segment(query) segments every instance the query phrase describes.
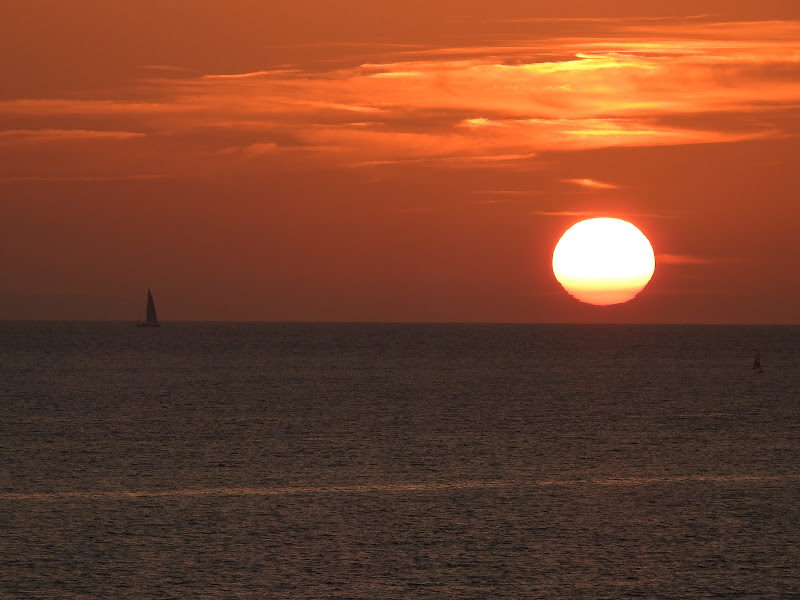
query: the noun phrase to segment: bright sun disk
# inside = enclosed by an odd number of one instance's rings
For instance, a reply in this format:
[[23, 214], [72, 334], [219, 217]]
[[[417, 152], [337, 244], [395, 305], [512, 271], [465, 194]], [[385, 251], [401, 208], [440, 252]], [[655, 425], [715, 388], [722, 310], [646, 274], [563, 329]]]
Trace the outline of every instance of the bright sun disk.
[[626, 302], [636, 296], [649, 282], [655, 270], [655, 259], [653, 249], [649, 241], [639, 229], [627, 221], [613, 218], [593, 218], [576, 223], [564, 233], [555, 248], [552, 263], [555, 277], [568, 293], [582, 302], [598, 305], [608, 305]]

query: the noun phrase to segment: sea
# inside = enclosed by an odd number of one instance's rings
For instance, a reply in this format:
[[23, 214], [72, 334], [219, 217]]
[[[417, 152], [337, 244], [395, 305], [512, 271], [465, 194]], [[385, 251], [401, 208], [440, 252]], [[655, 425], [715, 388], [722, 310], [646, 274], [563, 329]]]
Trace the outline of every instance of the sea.
[[[0, 599], [609, 599], [800, 598], [800, 326], [453, 324], [167, 323], [155, 329], [114, 322], [0, 322]], [[758, 349], [764, 373], [754, 373], [753, 358]]]

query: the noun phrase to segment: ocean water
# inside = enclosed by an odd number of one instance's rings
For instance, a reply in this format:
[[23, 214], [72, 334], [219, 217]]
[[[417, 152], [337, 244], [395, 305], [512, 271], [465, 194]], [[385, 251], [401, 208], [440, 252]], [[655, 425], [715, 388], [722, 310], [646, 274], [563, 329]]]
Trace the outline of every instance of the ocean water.
[[[0, 322], [0, 598], [394, 599], [461, 598], [621, 599], [800, 598], [800, 327], [686, 326], [169, 323], [158, 329], [135, 328], [129, 323]], [[755, 349], [761, 352], [764, 374], [752, 373]]]

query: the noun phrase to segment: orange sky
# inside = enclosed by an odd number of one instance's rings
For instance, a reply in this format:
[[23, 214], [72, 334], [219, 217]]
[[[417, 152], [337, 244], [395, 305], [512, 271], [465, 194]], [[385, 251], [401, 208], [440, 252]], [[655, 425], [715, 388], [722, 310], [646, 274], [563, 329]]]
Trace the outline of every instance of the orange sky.
[[[428, 2], [204, 0], [70, 0], [7, 0], [0, 16], [0, 250], [0, 318], [136, 320], [149, 286], [163, 320], [458, 321], [525, 322], [800, 323], [800, 197], [800, 143], [800, 2], [576, 1], [542, 8], [527, 0]], [[549, 264], [559, 236], [581, 217], [616, 216], [634, 222], [652, 241], [658, 266], [650, 285], [632, 302], [607, 308], [580, 304], [560, 289]]]

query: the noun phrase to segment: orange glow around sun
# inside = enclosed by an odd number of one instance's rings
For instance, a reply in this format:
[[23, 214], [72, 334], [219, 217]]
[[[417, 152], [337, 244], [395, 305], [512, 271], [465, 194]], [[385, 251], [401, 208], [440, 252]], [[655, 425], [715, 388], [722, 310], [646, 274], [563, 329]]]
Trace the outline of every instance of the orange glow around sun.
[[624, 220], [609, 218], [595, 218], [579, 222], [565, 232], [556, 246], [553, 255], [553, 271], [556, 278], [566, 291], [581, 302], [597, 305], [609, 305], [627, 302], [637, 295], [649, 282], [655, 270], [655, 259], [653, 249], [649, 241], [639, 229]]

